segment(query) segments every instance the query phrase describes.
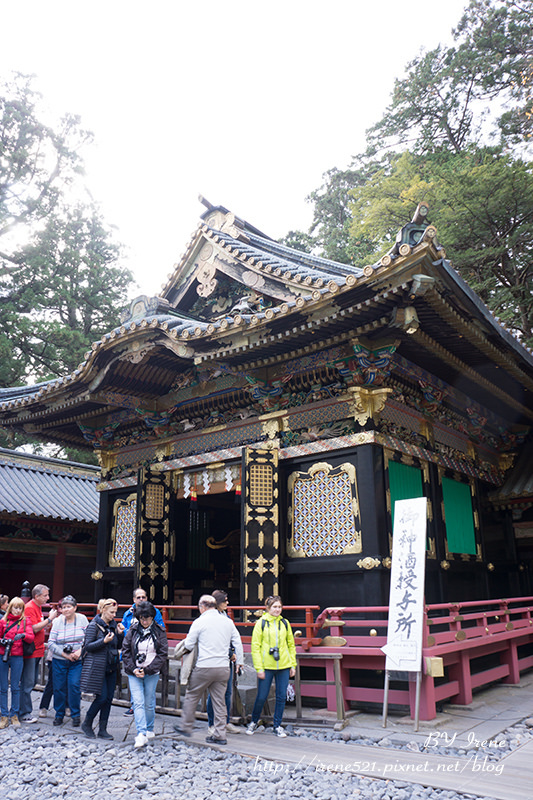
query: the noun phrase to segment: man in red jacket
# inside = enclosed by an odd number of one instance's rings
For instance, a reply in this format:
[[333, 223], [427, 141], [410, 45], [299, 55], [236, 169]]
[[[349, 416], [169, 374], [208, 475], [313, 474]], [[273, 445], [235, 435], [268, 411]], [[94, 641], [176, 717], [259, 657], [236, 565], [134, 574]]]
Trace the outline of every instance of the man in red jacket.
[[38, 720], [32, 716], [33, 707], [31, 693], [36, 682], [40, 660], [44, 655], [45, 629], [52, 624], [58, 613], [56, 609], [51, 609], [47, 618], [43, 619], [42, 608], [49, 600], [49, 586], [38, 584], [32, 589], [32, 599], [26, 604], [25, 613], [31, 624], [34, 632], [35, 650], [31, 657], [24, 659], [24, 664], [20, 686], [20, 721], [27, 723], [34, 723]]

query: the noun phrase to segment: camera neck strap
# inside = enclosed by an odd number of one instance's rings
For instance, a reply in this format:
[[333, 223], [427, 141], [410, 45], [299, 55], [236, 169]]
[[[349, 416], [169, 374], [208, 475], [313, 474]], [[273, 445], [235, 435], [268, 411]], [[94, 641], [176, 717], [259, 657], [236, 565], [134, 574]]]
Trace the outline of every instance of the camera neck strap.
[[8, 632], [14, 628], [16, 626], [18, 631], [18, 626], [21, 621], [22, 620], [18, 620], [14, 622], [9, 626], [7, 627], [6, 628], [4, 632], [4, 636], [6, 636]]
[[[284, 625], [287, 630], [288, 628], [288, 624], [286, 620], [282, 617], [277, 618], [272, 621], [276, 623], [275, 626], [276, 636], [275, 647], [279, 647], [279, 642], [280, 620]], [[270, 621], [264, 618], [262, 620], [262, 632], [264, 633], [265, 626], [268, 626], [268, 631], [269, 647], [272, 647], [271, 636]]]
[[73, 622], [67, 622], [67, 620], [65, 616], [63, 616], [63, 643], [64, 645], [67, 641], [69, 637], [69, 633], [67, 630], [67, 625], [74, 625], [74, 631], [76, 627], [77, 618], [77, 614], [76, 613], [72, 621]]

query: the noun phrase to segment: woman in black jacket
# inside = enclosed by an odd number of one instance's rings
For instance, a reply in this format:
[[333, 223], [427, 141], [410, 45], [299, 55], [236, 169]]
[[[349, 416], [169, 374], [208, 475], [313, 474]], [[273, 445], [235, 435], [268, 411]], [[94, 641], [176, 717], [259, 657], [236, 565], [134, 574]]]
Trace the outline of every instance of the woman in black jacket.
[[81, 728], [88, 738], [95, 738], [92, 726], [96, 715], [100, 712], [98, 737], [104, 739], [114, 739], [106, 730], [116, 683], [119, 652], [124, 635], [124, 627], [114, 619], [118, 607], [116, 601], [111, 598], [101, 601], [101, 612], [91, 621], [86, 629], [83, 647], [83, 663], [80, 688], [82, 692], [95, 693], [96, 697], [89, 708]]
[[155, 621], [155, 609], [151, 602], [143, 601], [135, 609], [134, 614], [136, 618], [129, 629], [124, 640], [122, 651], [122, 658], [125, 671], [128, 677], [137, 732], [134, 747], [143, 747], [154, 735], [156, 692], [159, 676], [165, 667], [168, 653], [167, 633]]

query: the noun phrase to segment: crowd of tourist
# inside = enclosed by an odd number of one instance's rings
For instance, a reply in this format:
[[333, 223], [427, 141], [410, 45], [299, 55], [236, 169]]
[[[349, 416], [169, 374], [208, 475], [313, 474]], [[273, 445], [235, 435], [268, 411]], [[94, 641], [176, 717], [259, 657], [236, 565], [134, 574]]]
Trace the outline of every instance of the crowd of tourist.
[[[38, 717], [46, 717], [53, 697], [54, 726], [62, 726], [66, 714], [70, 715], [73, 728], [78, 726], [87, 738], [113, 739], [107, 727], [116, 684], [121, 672], [121, 660], [129, 683], [131, 706], [136, 728], [135, 748], [144, 747], [154, 736], [156, 690], [160, 676], [167, 666], [168, 644], [163, 618], [140, 587], [134, 591], [133, 603], [120, 622], [115, 620], [119, 604], [112, 598], [100, 599], [95, 617], [90, 621], [78, 609], [76, 597], [65, 595], [44, 617], [42, 609], [49, 601], [49, 587], [37, 583], [29, 601], [0, 594], [0, 729], [35, 722], [31, 693], [37, 681], [39, 665], [45, 654], [45, 631], [49, 629], [46, 651], [48, 678], [40, 703]], [[188, 679], [181, 724], [173, 729], [182, 736], [190, 737], [199, 698], [207, 691], [208, 735], [205, 741], [215, 744], [227, 744], [226, 733], [240, 733], [241, 729], [230, 722], [231, 701], [235, 672], [240, 673], [244, 660], [241, 637], [227, 613], [228, 599], [226, 592], [216, 589], [212, 595], [202, 595], [198, 604], [200, 615], [191, 625], [188, 635], [174, 651], [175, 658], [183, 658], [182, 674]], [[289, 678], [295, 676], [296, 654], [291, 625], [283, 618], [281, 597], [267, 597], [265, 611], [254, 627], [252, 639], [252, 657], [258, 680], [258, 691], [247, 733], [254, 734], [273, 680], [276, 686], [274, 733], [281, 737], [286, 736], [282, 723]], [[93, 695], [93, 699], [82, 723], [81, 718], [81, 693]], [[98, 730], [93, 729], [98, 716]]]

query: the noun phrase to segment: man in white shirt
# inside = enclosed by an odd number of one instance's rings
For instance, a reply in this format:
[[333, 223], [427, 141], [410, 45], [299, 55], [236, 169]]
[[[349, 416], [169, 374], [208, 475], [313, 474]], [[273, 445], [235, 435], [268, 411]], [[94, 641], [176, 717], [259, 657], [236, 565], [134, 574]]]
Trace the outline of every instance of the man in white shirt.
[[190, 737], [193, 726], [195, 712], [200, 699], [206, 690], [210, 691], [214, 713], [214, 733], [205, 738], [208, 743], [223, 745], [228, 743], [225, 737], [226, 727], [226, 716], [225, 693], [230, 672], [229, 661], [230, 644], [234, 647], [237, 667], [243, 666], [244, 658], [241, 638], [232, 620], [228, 617], [218, 612], [215, 598], [209, 595], [203, 595], [198, 602], [200, 616], [192, 623], [188, 634], [178, 651], [190, 652], [197, 646], [198, 650], [198, 657], [190, 678], [184, 702], [180, 726], [174, 726], [174, 730], [181, 735]]

